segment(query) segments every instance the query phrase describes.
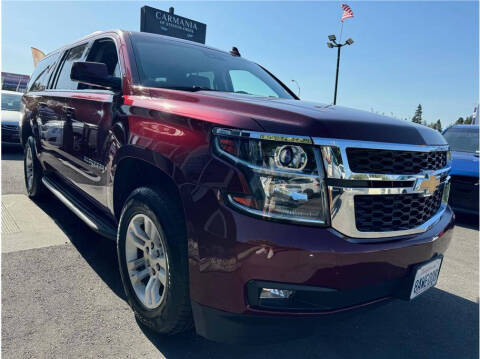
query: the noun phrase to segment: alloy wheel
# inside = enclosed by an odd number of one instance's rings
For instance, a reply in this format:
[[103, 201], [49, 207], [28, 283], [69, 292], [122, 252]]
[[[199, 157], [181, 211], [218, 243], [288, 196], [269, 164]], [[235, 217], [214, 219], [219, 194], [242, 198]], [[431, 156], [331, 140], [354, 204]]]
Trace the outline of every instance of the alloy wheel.
[[27, 145], [27, 149], [25, 159], [25, 165], [27, 188], [29, 190], [31, 189], [33, 185], [34, 171], [33, 166], [34, 168], [32, 150], [30, 145]]
[[146, 215], [142, 214], [137, 214], [131, 219], [127, 229], [125, 245], [125, 254], [128, 273], [131, 283], [138, 300], [148, 309], [155, 309], [159, 307], [164, 299], [168, 283], [168, 260], [165, 249], [166, 249], [163, 231], [157, 227], [151, 219]]

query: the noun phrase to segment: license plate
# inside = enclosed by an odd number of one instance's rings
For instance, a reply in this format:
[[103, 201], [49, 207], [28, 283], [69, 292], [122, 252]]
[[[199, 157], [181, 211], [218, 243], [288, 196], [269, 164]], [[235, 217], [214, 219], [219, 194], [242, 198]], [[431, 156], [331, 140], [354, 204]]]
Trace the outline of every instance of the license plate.
[[430, 288], [436, 285], [442, 261], [442, 258], [438, 258], [421, 266], [417, 269], [413, 283], [412, 289], [410, 295], [410, 299], [412, 299], [423, 293]]

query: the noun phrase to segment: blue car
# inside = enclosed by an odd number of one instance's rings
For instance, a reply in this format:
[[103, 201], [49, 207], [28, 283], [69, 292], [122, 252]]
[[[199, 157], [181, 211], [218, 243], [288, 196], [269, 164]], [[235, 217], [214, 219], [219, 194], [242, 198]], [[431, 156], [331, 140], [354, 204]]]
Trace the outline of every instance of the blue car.
[[452, 152], [451, 185], [449, 203], [455, 212], [475, 214], [479, 214], [479, 125], [455, 125], [445, 130], [443, 134], [450, 146]]

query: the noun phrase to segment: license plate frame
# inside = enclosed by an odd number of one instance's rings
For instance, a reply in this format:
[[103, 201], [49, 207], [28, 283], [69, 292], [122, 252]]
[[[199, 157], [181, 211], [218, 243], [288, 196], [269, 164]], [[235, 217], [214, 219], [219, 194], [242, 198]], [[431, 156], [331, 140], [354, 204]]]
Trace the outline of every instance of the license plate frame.
[[[421, 263], [414, 267], [411, 273], [411, 280], [410, 280], [408, 300], [413, 300], [427, 291], [431, 288], [437, 285], [439, 276], [443, 262], [443, 256], [439, 255], [426, 262]], [[433, 274], [436, 272], [435, 276]]]

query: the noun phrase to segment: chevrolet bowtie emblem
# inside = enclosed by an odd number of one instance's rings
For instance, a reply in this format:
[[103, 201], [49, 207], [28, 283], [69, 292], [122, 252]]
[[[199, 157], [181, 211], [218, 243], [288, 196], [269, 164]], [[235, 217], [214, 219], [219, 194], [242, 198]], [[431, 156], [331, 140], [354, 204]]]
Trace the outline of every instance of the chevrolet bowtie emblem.
[[426, 196], [430, 196], [431, 195], [435, 192], [437, 188], [440, 183], [440, 180], [435, 176], [426, 173], [424, 179], [418, 179], [415, 188], [418, 191], [423, 191]]

